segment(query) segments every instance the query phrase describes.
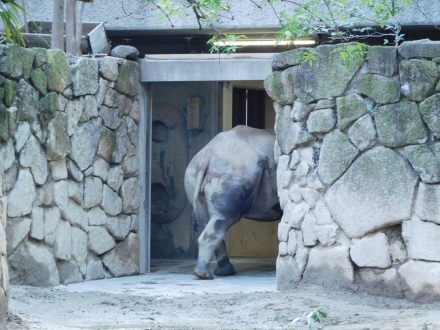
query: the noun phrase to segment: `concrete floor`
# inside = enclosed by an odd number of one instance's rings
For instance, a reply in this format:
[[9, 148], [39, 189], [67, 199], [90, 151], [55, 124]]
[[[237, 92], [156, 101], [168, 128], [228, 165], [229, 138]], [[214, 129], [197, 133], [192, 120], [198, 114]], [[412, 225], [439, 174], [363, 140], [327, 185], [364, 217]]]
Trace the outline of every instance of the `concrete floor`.
[[[101, 292], [117, 294], [120, 293], [142, 296], [155, 295], [170, 296], [174, 297], [200, 293], [236, 293], [271, 292], [276, 291], [275, 260], [271, 259], [253, 258], [231, 258], [231, 261], [237, 271], [237, 275], [226, 277], [219, 277], [215, 276], [213, 280], [199, 280], [193, 274], [193, 270], [196, 260], [152, 260], [151, 265], [151, 272], [147, 274], [141, 275], [75, 283], [66, 286], [62, 285], [56, 286], [53, 290], [58, 290], [72, 292]], [[215, 268], [215, 263], [211, 263], [211, 270]]]

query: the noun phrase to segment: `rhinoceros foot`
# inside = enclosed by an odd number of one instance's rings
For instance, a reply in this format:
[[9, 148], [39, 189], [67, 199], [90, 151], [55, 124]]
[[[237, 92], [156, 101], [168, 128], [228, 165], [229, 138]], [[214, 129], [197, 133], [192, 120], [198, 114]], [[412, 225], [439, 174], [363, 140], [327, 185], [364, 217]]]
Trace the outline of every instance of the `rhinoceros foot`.
[[211, 280], [213, 279], [213, 274], [209, 271], [208, 266], [208, 264], [202, 263], [198, 263], [195, 268], [194, 270], [194, 274], [200, 279], [204, 279]]
[[235, 275], [236, 273], [236, 271], [232, 264], [230, 263], [228, 258], [226, 257], [228, 259], [227, 263], [218, 262], [218, 266], [215, 268], [214, 273], [217, 276], [226, 276]]

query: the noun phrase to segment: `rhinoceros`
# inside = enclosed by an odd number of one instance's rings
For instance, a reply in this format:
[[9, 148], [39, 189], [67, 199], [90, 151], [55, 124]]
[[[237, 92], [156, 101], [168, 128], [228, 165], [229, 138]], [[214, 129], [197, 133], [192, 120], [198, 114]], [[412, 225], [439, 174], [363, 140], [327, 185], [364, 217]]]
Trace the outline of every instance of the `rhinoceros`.
[[236, 272], [228, 257], [225, 243], [223, 239], [228, 229], [243, 217], [258, 221], [271, 221], [280, 220], [282, 213], [277, 195], [276, 178], [276, 163], [274, 159], [274, 149], [275, 135], [270, 132], [245, 126], [236, 126], [232, 130], [220, 133], [216, 136], [199, 152], [193, 158], [186, 169], [184, 182], [187, 196], [194, 209], [193, 215], [195, 219], [206, 225], [198, 240], [198, 260], [193, 273], [200, 279], [213, 279], [213, 275], [209, 268], [209, 263], [214, 253], [217, 263], [214, 274], [218, 276], [234, 275]]

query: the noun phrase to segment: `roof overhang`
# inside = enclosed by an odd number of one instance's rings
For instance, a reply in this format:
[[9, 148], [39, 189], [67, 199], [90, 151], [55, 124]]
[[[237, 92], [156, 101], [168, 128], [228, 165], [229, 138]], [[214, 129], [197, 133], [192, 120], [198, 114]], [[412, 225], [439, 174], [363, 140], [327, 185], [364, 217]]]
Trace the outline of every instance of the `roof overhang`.
[[140, 66], [140, 81], [143, 82], [210, 81], [259, 81], [264, 80], [272, 73], [271, 66], [273, 53], [263, 53], [259, 54], [234, 54], [230, 55], [220, 54], [200, 54], [178, 55], [146, 55], [144, 59], [139, 60]]

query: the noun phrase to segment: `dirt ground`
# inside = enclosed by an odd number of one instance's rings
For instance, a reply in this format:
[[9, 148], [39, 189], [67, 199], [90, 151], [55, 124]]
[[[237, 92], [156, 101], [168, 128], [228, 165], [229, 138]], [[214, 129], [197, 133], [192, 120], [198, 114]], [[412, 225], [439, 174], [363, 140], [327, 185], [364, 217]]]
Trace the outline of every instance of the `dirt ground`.
[[326, 289], [313, 285], [299, 285], [290, 292], [276, 291], [274, 267], [265, 265], [257, 271], [244, 267], [236, 267], [239, 275], [225, 278], [216, 278], [212, 281], [197, 280], [190, 272], [191, 265], [187, 264], [179, 268], [158, 270], [153, 270], [151, 274], [115, 279], [100, 280], [51, 288], [40, 288], [11, 285], [9, 306], [10, 310], [8, 329], [14, 330], [23, 329], [170, 329], [292, 329], [291, 321], [302, 313], [307, 313], [317, 308], [324, 308], [329, 315], [324, 329], [353, 330], [357, 329], [368, 330], [378, 329], [383, 330], [440, 330], [440, 303], [432, 304], [419, 304], [400, 299], [395, 299], [373, 296], [362, 293], [344, 292]]

